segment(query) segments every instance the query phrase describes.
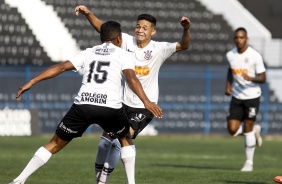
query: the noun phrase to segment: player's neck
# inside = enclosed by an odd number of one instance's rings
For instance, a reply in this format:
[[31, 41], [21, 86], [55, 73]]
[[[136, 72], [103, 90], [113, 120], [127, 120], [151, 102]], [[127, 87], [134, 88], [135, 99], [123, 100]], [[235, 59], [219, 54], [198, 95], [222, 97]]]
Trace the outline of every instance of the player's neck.
[[242, 48], [237, 48], [238, 53], [241, 54], [245, 52], [247, 50], [248, 46], [246, 46]]
[[137, 41], [137, 47], [140, 48], [144, 48], [149, 44], [151, 40], [147, 40], [149, 41]]

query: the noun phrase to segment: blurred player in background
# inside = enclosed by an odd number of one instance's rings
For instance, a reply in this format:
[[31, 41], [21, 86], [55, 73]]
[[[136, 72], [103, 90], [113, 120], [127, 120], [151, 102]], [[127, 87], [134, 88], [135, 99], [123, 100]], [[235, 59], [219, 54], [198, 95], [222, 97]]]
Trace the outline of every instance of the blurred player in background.
[[[260, 103], [261, 89], [259, 84], [265, 83], [266, 79], [265, 68], [262, 57], [258, 52], [248, 45], [248, 38], [246, 28], [237, 28], [234, 33], [234, 40], [236, 47], [226, 54], [229, 65], [227, 77], [226, 88], [225, 94], [232, 97], [229, 109], [229, 114], [227, 118], [228, 128], [229, 133], [234, 136], [238, 135], [243, 132], [245, 137], [245, 147], [246, 161], [241, 171], [253, 171], [253, 160], [256, 142], [259, 147], [262, 143], [262, 139], [260, 135], [261, 129], [260, 125], [254, 125], [259, 108]], [[243, 123], [243, 128], [240, 128], [241, 122]]]
[[43, 80], [49, 79], [69, 70], [83, 70], [83, 76], [82, 85], [78, 94], [75, 99], [74, 103], [57, 127], [56, 132], [50, 142], [38, 149], [28, 164], [22, 172], [11, 184], [24, 184], [28, 177], [47, 162], [53, 154], [57, 153], [63, 148], [74, 138], [81, 137], [90, 124], [96, 123], [100, 125], [107, 134], [112, 138], [119, 138], [120, 142], [122, 146], [121, 150], [130, 148], [133, 144], [130, 136], [126, 136], [129, 132], [129, 126], [124, 107], [122, 105], [122, 87], [121, 82], [123, 73], [126, 78], [128, 84], [135, 93], [142, 101], [147, 109], [151, 111], [155, 116], [159, 117], [163, 116], [161, 110], [154, 102], [150, 102], [134, 72], [135, 62], [131, 54], [120, 48], [122, 41], [120, 24], [114, 21], [107, 21], [101, 27], [100, 37], [103, 44], [92, 47], [82, 51], [71, 59], [59, 64], [49, 67], [20, 88], [17, 93], [17, 100], [26, 91], [30, 89], [33, 85]]
[[[190, 42], [190, 20], [186, 17], [181, 18], [180, 23], [183, 28], [183, 34], [181, 40], [178, 42], [171, 43], [167, 42], [157, 42], [152, 40], [152, 36], [156, 34], [156, 24], [157, 20], [154, 16], [147, 14], [142, 14], [138, 16], [135, 28], [135, 37], [124, 33], [122, 35], [123, 42], [121, 47], [134, 55], [136, 61], [135, 72], [143, 87], [149, 99], [153, 102], [157, 103], [158, 101], [159, 90], [158, 85], [158, 79], [159, 69], [166, 59], [176, 52], [188, 49]], [[95, 166], [97, 182], [105, 183], [118, 162], [120, 153], [120, 148], [118, 141], [112, 139], [104, 132], [99, 143]], [[132, 138], [135, 139], [138, 135], [150, 122], [154, 116], [148, 111], [130, 88], [125, 84], [124, 94], [123, 102], [126, 108], [126, 113], [130, 122], [130, 130]], [[125, 167], [128, 183], [129, 184], [135, 184], [135, 163], [136, 151], [132, 152], [128, 151], [126, 155], [128, 155], [128, 159], [124, 159], [121, 154], [121, 158]], [[82, 5], [80, 5], [75, 8], [76, 16], [80, 13], [86, 16], [89, 21], [96, 31], [100, 33], [101, 20], [96, 17], [88, 8]], [[123, 150], [121, 152], [123, 155]]]

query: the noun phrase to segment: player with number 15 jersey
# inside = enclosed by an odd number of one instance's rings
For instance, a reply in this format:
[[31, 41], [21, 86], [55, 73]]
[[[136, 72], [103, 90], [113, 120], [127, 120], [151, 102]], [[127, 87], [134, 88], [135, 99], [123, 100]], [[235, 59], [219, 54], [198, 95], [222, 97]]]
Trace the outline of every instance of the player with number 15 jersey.
[[[77, 55], [70, 59], [70, 60], [78, 72], [82, 70], [83, 76], [82, 85], [75, 99], [75, 104], [89, 104], [114, 108], [118, 109], [122, 107], [122, 99], [121, 101], [122, 88], [120, 84], [122, 79], [121, 71], [125, 69], [134, 69], [135, 63], [132, 55], [124, 50], [107, 42], [101, 45], [95, 46], [87, 49], [81, 52]], [[91, 59], [95, 57], [95, 60]]]

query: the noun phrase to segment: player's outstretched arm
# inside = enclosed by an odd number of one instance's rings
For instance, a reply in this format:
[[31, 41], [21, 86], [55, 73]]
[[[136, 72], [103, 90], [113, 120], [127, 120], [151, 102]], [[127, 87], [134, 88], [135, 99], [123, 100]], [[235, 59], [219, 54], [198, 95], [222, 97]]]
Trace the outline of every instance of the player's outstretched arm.
[[153, 113], [155, 117], [160, 118], [162, 118], [162, 109], [156, 104], [150, 101], [146, 95], [144, 91], [140, 82], [136, 76], [134, 70], [130, 69], [127, 69], [123, 70], [123, 72], [124, 76], [125, 75], [127, 82], [129, 86], [132, 90], [140, 99], [143, 103], [146, 109], [147, 109]]
[[90, 23], [98, 33], [100, 33], [100, 29], [102, 24], [104, 23], [94, 15], [86, 6], [82, 5], [78, 5], [77, 7], [76, 5], [75, 12], [76, 16], [79, 16], [79, 12], [80, 13], [86, 16], [86, 17]]
[[190, 45], [190, 27], [191, 23], [189, 19], [186, 17], [182, 17], [180, 21], [180, 23], [183, 28], [183, 32], [181, 41], [177, 43], [176, 47], [176, 51], [179, 51], [188, 49]]
[[66, 71], [76, 69], [70, 61], [66, 61], [63, 63], [57, 64], [50, 67], [41, 72], [41, 73], [32, 79], [27, 83], [25, 84], [21, 87], [19, 89], [16, 96], [16, 99], [19, 99], [21, 95], [22, 94], [26, 91], [30, 89], [33, 85], [43, 80], [49, 79], [54, 77]]

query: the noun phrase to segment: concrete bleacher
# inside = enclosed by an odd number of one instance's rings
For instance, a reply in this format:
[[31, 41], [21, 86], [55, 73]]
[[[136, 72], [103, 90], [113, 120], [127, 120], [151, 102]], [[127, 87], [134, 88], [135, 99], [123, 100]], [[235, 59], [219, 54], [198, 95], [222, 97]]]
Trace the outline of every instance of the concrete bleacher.
[[0, 61], [0, 65], [23, 65], [27, 64], [36, 65], [50, 64], [51, 62], [50, 58], [47, 55], [36, 39], [32, 32], [26, 24], [24, 20], [15, 8], [12, 8], [8, 5], [4, 3], [4, 0], [1, 0], [0, 13], [0, 20], [1, 18], [0, 25], [0, 52], [1, 56]]
[[281, 23], [282, 9], [282, 1], [280, 0], [269, 0], [271, 1], [259, 0], [254, 1], [252, 0], [239, 0], [239, 2], [243, 5], [259, 20], [271, 31], [273, 39], [274, 38], [282, 38], [282, 27]]
[[110, 20], [115, 20], [121, 22], [123, 32], [133, 34], [137, 16], [142, 13], [149, 13], [153, 15], [157, 18], [157, 34], [153, 36], [153, 40], [174, 42], [180, 40], [182, 35], [182, 30], [179, 22], [181, 17], [185, 16], [191, 19], [192, 23], [191, 30], [191, 46], [189, 50], [181, 52], [169, 59], [166, 63], [181, 64], [216, 64], [222, 65], [226, 64], [224, 59], [225, 53], [233, 47], [233, 42], [232, 38], [233, 33], [231, 29], [221, 16], [214, 15], [208, 11], [198, 2], [194, 0], [187, 3], [186, 1], [146, 1], [123, 1], [119, 3], [113, 0], [103, 1], [78, 1], [78, 4], [74, 1], [66, 1], [44, 0], [47, 5], [52, 5], [65, 25], [76, 40], [81, 50], [100, 43], [98, 35], [83, 15], [78, 16], [80, 17], [75, 16], [74, 11], [75, 6], [81, 3], [85, 5], [103, 21]]

